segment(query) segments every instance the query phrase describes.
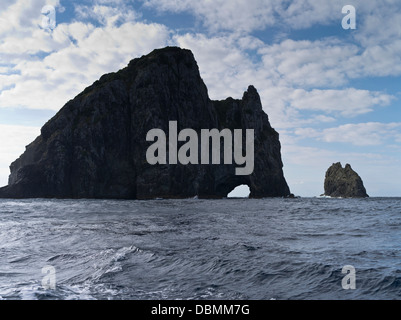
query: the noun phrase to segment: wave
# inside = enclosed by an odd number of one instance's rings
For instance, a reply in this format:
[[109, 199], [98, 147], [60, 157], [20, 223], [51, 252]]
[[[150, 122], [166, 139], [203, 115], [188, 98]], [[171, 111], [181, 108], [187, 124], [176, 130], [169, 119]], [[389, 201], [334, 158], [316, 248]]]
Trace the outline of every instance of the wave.
[[[255, 299], [387, 299], [400, 298], [401, 269], [398, 246], [401, 202], [397, 199], [371, 199], [364, 201], [326, 200], [311, 198], [304, 198], [289, 202], [284, 199], [257, 199], [250, 201], [165, 200], [161, 201], [118, 201], [58, 200], [11, 202], [1, 209], [8, 212], [0, 216], [0, 257], [3, 264], [0, 273], [0, 295], [2, 299]], [[345, 291], [341, 287], [342, 265], [353, 264], [357, 271], [357, 290]], [[46, 265], [54, 266], [57, 273], [56, 290], [46, 290], [41, 287], [42, 269]]]

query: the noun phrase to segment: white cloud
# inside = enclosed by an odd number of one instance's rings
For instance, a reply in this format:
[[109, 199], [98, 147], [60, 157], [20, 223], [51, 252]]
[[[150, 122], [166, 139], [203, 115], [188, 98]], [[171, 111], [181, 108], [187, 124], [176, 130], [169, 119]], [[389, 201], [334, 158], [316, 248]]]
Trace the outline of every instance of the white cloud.
[[[208, 88], [211, 99], [224, 99], [230, 96], [237, 98], [241, 98], [243, 93], [250, 84], [255, 84], [258, 80], [257, 67], [250, 59], [247, 55], [238, 45], [238, 38], [231, 36], [226, 36], [208, 37], [202, 34], [187, 34], [175, 36], [173, 40], [175, 44], [181, 47], [189, 49], [193, 52], [199, 66], [202, 77]], [[252, 43], [253, 39], [248, 37], [243, 40]], [[269, 81], [264, 77], [265, 84]], [[253, 44], [258, 45], [257, 39]]]
[[[79, 22], [68, 24], [59, 24], [50, 34], [36, 26], [31, 31], [30, 36], [19, 36], [9, 35], [4, 42], [0, 44], [0, 56], [15, 55], [13, 71], [18, 74], [1, 75], [0, 91], [0, 106], [10, 107], [21, 106], [29, 108], [58, 110], [64, 104], [105, 73], [112, 72], [126, 66], [131, 59], [149, 52], [155, 48], [165, 46], [169, 37], [169, 30], [162, 25], [137, 22], [125, 22], [117, 26], [114, 22], [119, 20], [118, 12], [111, 8], [111, 14], [106, 10], [94, 11], [96, 15], [104, 17], [106, 22], [105, 26], [99, 27]], [[29, 56], [42, 52], [49, 53], [46, 57], [42, 59]], [[131, 16], [126, 10], [121, 16], [125, 19]]]
[[318, 130], [311, 128], [302, 128], [294, 130], [296, 135], [303, 138], [311, 138], [330, 143], [337, 142], [350, 144], [358, 146], [376, 146], [385, 145], [384, 143], [388, 140], [399, 140], [401, 133], [401, 122], [390, 123], [368, 122], [370, 123], [348, 124], [342, 125], [338, 127]]
[[[229, 1], [221, 0], [201, 0], [197, 1], [187, 0], [142, 0], [147, 7], [151, 7], [161, 12], [190, 12], [208, 28], [213, 31], [251, 32], [272, 27], [279, 27], [283, 29], [306, 29], [312, 26], [321, 25], [336, 24], [340, 27], [344, 15], [342, 11], [343, 6], [352, 4], [357, 10], [357, 32], [354, 37], [366, 47], [372, 44], [379, 45], [390, 42], [400, 37], [401, 13], [401, 4], [394, 0], [353, 0], [351, 4], [349, 0], [330, 1], [300, 0], [283, 1], [279, 0], [233, 0]], [[344, 33], [344, 38], [348, 34]]]
[[349, 69], [354, 69], [353, 65], [350, 66], [346, 61], [351, 57], [355, 57], [358, 53], [358, 47], [354, 45], [345, 45], [336, 40], [303, 41], [285, 40], [278, 44], [268, 45], [258, 51], [263, 60], [263, 65], [266, 70], [270, 70], [274, 80], [282, 85], [286, 85], [306, 87], [321, 87], [325, 86], [336, 87], [348, 83]]
[[272, 1], [258, 0], [232, 0], [228, 1], [224, 0], [201, 0], [197, 1], [187, 0], [177, 0], [173, 1], [167, 0], [148, 0], [144, 2], [146, 6], [155, 8], [160, 11], [180, 12], [187, 11], [191, 12], [207, 26], [211, 31], [228, 30], [238, 32], [249, 32], [253, 30], [258, 30], [263, 29], [267, 26], [273, 24], [275, 20]]
[[17, 0], [15, 1], [2, 1], [2, 6], [0, 10], [0, 35], [11, 32], [14, 34], [19, 35], [29, 33], [33, 27], [38, 27], [41, 23], [43, 17], [41, 14], [42, 7], [46, 5], [51, 5], [55, 7], [59, 7], [59, 0], [32, 0], [28, 1], [24, 0]]
[[110, 1], [105, 6], [104, 2], [95, 1], [95, 4], [91, 6], [85, 5], [75, 5], [75, 11], [77, 15], [77, 19], [81, 20], [85, 20], [89, 18], [94, 19], [100, 23], [105, 26], [110, 25], [114, 25], [117, 23], [121, 23], [132, 22], [141, 16], [133, 10], [127, 7], [124, 2], [117, 1], [117, 3], [109, 3]]
[[354, 79], [370, 76], [396, 76], [401, 75], [401, 40], [395, 39], [390, 43], [384, 46], [375, 45], [362, 49], [357, 45], [330, 38], [328, 39], [312, 41], [306, 40], [301, 41], [285, 40], [277, 44], [267, 45], [258, 51], [262, 57], [264, 68], [270, 70], [270, 74], [276, 82], [282, 85], [296, 86], [305, 88], [320, 87], [340, 87], [348, 84]]
[[[178, 45], [192, 50], [198, 62], [202, 76], [209, 90], [212, 99], [224, 99], [229, 96], [236, 98], [241, 98], [243, 91], [251, 84], [257, 88], [261, 96], [262, 103], [274, 126], [281, 129], [291, 127], [296, 123], [298, 126], [310, 123], [329, 123], [340, 117], [353, 117], [371, 112], [376, 108], [386, 106], [393, 102], [396, 97], [380, 92], [374, 92], [352, 88], [338, 89], [315, 89], [309, 90], [304, 88], [300, 89], [293, 88], [299, 82], [308, 82], [321, 85], [322, 83], [333, 84], [338, 77], [343, 77], [343, 66], [339, 66], [334, 62], [342, 59], [341, 46], [332, 48], [323, 46], [326, 42], [295, 41], [289, 40], [278, 45], [266, 46], [260, 50], [263, 58], [262, 62], [254, 62], [240, 44], [251, 43], [258, 48], [262, 46], [258, 40], [248, 36], [244, 37], [230, 36], [208, 37], [202, 34], [174, 36], [174, 40]], [[302, 117], [302, 111], [313, 111], [321, 114], [315, 114], [306, 119]], [[317, 66], [306, 67], [309, 78], [303, 74], [303, 66], [308, 62]], [[325, 58], [322, 64], [319, 59], [320, 54]], [[281, 57], [285, 56], [283, 65], [279, 63]], [[318, 47], [313, 54], [314, 43]]]
[[325, 25], [333, 22], [334, 21], [341, 21], [342, 17], [341, 10], [343, 6], [348, 1], [324, 1], [302, 0], [296, 0], [292, 1], [275, 1], [275, 13], [276, 11], [278, 21], [297, 29], [305, 29], [311, 27], [312, 25], [319, 24]]
[[[364, 74], [363, 61], [369, 62], [369, 73], [391, 69], [393, 73], [396, 68], [383, 67], [383, 63], [379, 53], [372, 49], [358, 56], [358, 47], [354, 45], [345, 45], [337, 40], [309, 41], [299, 41], [287, 40], [275, 45], [267, 45], [252, 36], [234, 34], [209, 37], [202, 34], [175, 35], [173, 43], [192, 49], [213, 99], [223, 99], [229, 96], [240, 97], [249, 84], [255, 85], [261, 93], [263, 102], [277, 122], [288, 122], [290, 113], [297, 120], [299, 110], [313, 110], [350, 116], [368, 112], [378, 105], [387, 105], [392, 98], [384, 94], [352, 89], [340, 90], [316, 90], [308, 91], [304, 88], [327, 86], [332, 87], [346, 84], [349, 78]], [[133, 57], [144, 54], [157, 47], [165, 45], [170, 37], [169, 31], [166, 27], [156, 24], [146, 24], [128, 21], [116, 27], [115, 22], [133, 19], [138, 15], [123, 6], [124, 11], [106, 5], [117, 1], [96, 1], [91, 10], [86, 10], [86, 14], [95, 16], [105, 24], [102, 28], [79, 22], [58, 25], [51, 35], [36, 28], [29, 37], [8, 37], [6, 42], [0, 45], [0, 55], [21, 55], [14, 69], [22, 74], [4, 77], [4, 88], [15, 82], [16, 87], [0, 93], [0, 106], [8, 106], [21, 105], [33, 108], [45, 108], [58, 109], [69, 99], [104, 73], [114, 71], [123, 66]], [[188, 10], [193, 4], [187, 1], [167, 2], [161, 1], [160, 9]], [[40, 51], [48, 52], [49, 56], [42, 60], [25, 59], [27, 54], [33, 54]], [[256, 62], [245, 52], [250, 49], [258, 50], [263, 62]], [[299, 8], [300, 2], [295, 2], [285, 10], [293, 11]], [[48, 90], [57, 90], [57, 95], [49, 98]], [[354, 58], [351, 69], [348, 62]], [[319, 6], [309, 5], [313, 10]], [[293, 87], [304, 87], [294, 91]], [[213, 5], [207, 1], [207, 7]], [[320, 119], [324, 121], [330, 118]]]
[[357, 17], [360, 23], [358, 25], [358, 31], [355, 35], [355, 39], [361, 43], [365, 47], [375, 46], [378, 45], [383, 46], [392, 43], [394, 39], [399, 39], [401, 35], [401, 5], [399, 1], [389, 0], [385, 0], [365, 1], [359, 0], [357, 7]]
[[335, 21], [341, 23], [342, 15], [341, 9], [345, 4], [349, 4], [347, 0], [337, 1], [324, 1], [302, 0], [285, 1], [279, 0], [232, 0], [228, 1], [222, 0], [200, 0], [196, 1], [188, 0], [144, 0], [145, 5], [156, 9], [162, 12], [190, 12], [208, 28], [212, 31], [216, 31], [227, 30], [235, 32], [244, 32], [248, 33], [255, 30], [259, 30], [278, 25], [282, 27], [288, 26], [292, 28], [300, 29], [304, 29], [316, 24], [326, 25]]
[[332, 90], [324, 90], [314, 89], [309, 91], [304, 89], [295, 89], [291, 87], [271, 86], [264, 89], [263, 82], [259, 82], [260, 93], [264, 109], [277, 129], [282, 130], [288, 128], [301, 127], [310, 124], [328, 124], [342, 118], [353, 118], [373, 111], [378, 108], [383, 108], [395, 100], [393, 96], [383, 93], [351, 88]]
[[349, 57], [349, 62], [350, 66], [354, 66], [348, 71], [349, 78], [358, 78], [368, 76], [378, 77], [393, 76], [397, 76], [401, 75], [401, 40], [393, 38], [391, 43], [384, 45], [372, 45], [366, 48], [364, 52], [361, 55], [353, 57]]
[[[348, 84], [350, 80], [367, 76], [397, 76], [401, 74], [401, 3], [391, 0], [354, 0], [352, 4], [357, 8], [357, 29], [353, 34], [343, 29], [343, 38], [322, 38], [316, 41], [299, 41], [287, 40], [260, 50], [263, 57], [266, 69], [271, 69], [270, 76], [277, 81], [282, 81], [281, 85], [309, 87], [336, 87]], [[337, 24], [340, 30], [343, 16], [342, 7], [350, 4], [349, 1], [323, 1], [301, 0], [284, 1], [274, 0], [269, 1], [261, 0], [210, 1], [206, 0], [197, 1], [185, 0], [145, 0], [145, 5], [160, 11], [190, 12], [212, 31], [230, 31], [234, 34], [242, 34], [261, 29], [268, 33], [270, 26], [286, 35], [285, 30], [304, 29], [318, 25]]]

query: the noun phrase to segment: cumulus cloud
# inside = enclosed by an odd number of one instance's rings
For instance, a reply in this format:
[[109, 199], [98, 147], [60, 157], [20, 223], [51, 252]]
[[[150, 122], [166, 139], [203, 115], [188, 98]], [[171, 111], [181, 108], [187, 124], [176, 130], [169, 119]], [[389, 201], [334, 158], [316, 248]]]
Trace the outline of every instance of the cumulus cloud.
[[[213, 98], [222, 99], [228, 96], [239, 97], [249, 84], [254, 84], [262, 94], [262, 98], [271, 109], [271, 113], [280, 117], [277, 121], [289, 121], [283, 117], [289, 114], [297, 117], [297, 110], [318, 110], [328, 113], [338, 113], [344, 116], [356, 115], [371, 111], [374, 107], [388, 104], [391, 99], [388, 95], [353, 89], [335, 90], [304, 89], [324, 86], [337, 87], [346, 84], [350, 78], [368, 73], [393, 72], [398, 68], [390, 66], [395, 60], [379, 58], [385, 54], [371, 48], [358, 56], [358, 46], [351, 44], [344, 44], [337, 40], [303, 41], [286, 40], [269, 46], [253, 36], [236, 34], [208, 36], [201, 34], [175, 35], [170, 42], [170, 30], [160, 24], [146, 24], [134, 21], [137, 14], [118, 1], [103, 1], [97, 0], [92, 7], [85, 7], [85, 15], [93, 17], [103, 23], [101, 27], [82, 22], [58, 25], [51, 35], [36, 27], [28, 37], [15, 37], [11, 34], [0, 46], [0, 56], [20, 56], [13, 67], [15, 74], [2, 75], [3, 91], [0, 95], [0, 105], [58, 109], [69, 99], [104, 73], [114, 71], [122, 67], [133, 57], [144, 54], [156, 47], [171, 43], [193, 50], [199, 63], [202, 74]], [[181, 1], [161, 1], [159, 10], [190, 10], [196, 2]], [[296, 17], [302, 2], [294, 1], [281, 11], [291, 13], [288, 17]], [[247, 50], [256, 50], [261, 60], [256, 62], [248, 55]], [[309, 4], [305, 8], [327, 11], [328, 7]], [[26, 57], [41, 52], [49, 54], [43, 59]], [[250, 12], [255, 12], [259, 2], [255, 0], [249, 8]], [[272, 2], [269, 6], [278, 10], [278, 5]], [[223, 1], [231, 8], [233, 2]], [[212, 2], [206, 2], [204, 11]], [[48, 93], [56, 89], [57, 95]], [[370, 72], [362, 70], [370, 67]], [[121, 4], [120, 8], [111, 5]], [[151, 0], [146, 5], [153, 5]], [[303, 89], [294, 90], [295, 86]], [[78, 13], [81, 7], [76, 6]], [[217, 7], [213, 1], [213, 8]]]
[[[41, 13], [43, 6], [50, 5], [56, 8], [63, 8], [60, 4], [60, 0], [33, 0], [29, 1], [23, 0], [17, 0], [15, 1], [2, 1], [2, 5], [0, 9], [0, 35], [7, 35], [12, 34], [16, 37], [27, 37], [32, 32], [33, 28], [39, 28], [41, 25], [43, 17]], [[5, 43], [4, 38], [1, 42]]]
[[224, 99], [230, 96], [237, 98], [241, 98], [242, 94], [250, 84], [254, 84], [263, 77], [265, 85], [270, 81], [265, 77], [257, 72], [258, 67], [240, 47], [239, 42], [244, 42], [253, 43], [256, 47], [259, 42], [252, 38], [239, 38], [232, 36], [222, 36], [208, 37], [203, 34], [186, 34], [184, 35], [178, 35], [174, 36], [173, 41], [178, 46], [192, 50], [199, 66], [202, 77], [208, 87], [209, 93], [212, 99]]
[[[115, 71], [127, 64], [129, 60], [165, 45], [169, 37], [169, 31], [165, 26], [157, 24], [128, 21], [131, 15], [125, 11], [121, 11], [121, 20], [117, 9], [102, 10], [95, 6], [92, 12], [106, 23], [102, 26], [95, 26], [89, 23], [75, 22], [68, 24], [60, 24], [49, 34], [35, 25], [28, 35], [15, 35], [11, 33], [0, 45], [0, 57], [14, 56], [12, 63], [13, 74], [1, 75], [0, 106], [14, 107], [21, 106], [30, 108], [58, 110], [62, 105], [100, 77], [104, 73]], [[42, 53], [46, 53], [44, 58], [38, 57]], [[116, 21], [125, 21], [116, 25]]]
[[75, 5], [75, 10], [78, 20], [85, 20], [91, 18], [103, 25], [114, 25], [118, 23], [133, 22], [142, 15], [128, 7], [126, 2], [120, 1], [101, 1], [97, 0], [99, 1], [95, 1], [93, 5]]
[[[391, 0], [355, 0], [353, 4], [357, 11], [358, 28], [351, 36], [345, 29], [342, 38], [325, 38], [315, 41], [296, 41], [290, 40], [280, 41], [276, 46], [267, 46], [259, 52], [263, 55], [266, 68], [274, 68], [273, 76], [296, 86], [341, 86], [347, 84], [349, 80], [366, 76], [385, 76], [401, 74], [401, 4]], [[305, 29], [318, 25], [337, 24], [341, 30], [342, 10], [343, 5], [349, 5], [349, 1], [323, 1], [301, 0], [285, 1], [245, 0], [226, 1], [156, 0], [144, 0], [145, 6], [153, 8], [162, 12], [190, 12], [212, 31], [229, 31], [235, 34], [249, 34], [255, 30], [265, 30], [269, 33], [269, 28], [276, 30], [289, 30]]]
[[[277, 127], [282, 128], [290, 127], [295, 123], [300, 124], [328, 122], [333, 122], [336, 117], [353, 117], [371, 112], [376, 108], [389, 105], [395, 98], [389, 94], [351, 88], [335, 89], [306, 89], [298, 89], [293, 87], [299, 82], [308, 82], [321, 85], [326, 82], [333, 84], [335, 80], [342, 77], [342, 67], [334, 63], [342, 58], [342, 47], [326, 48], [320, 43], [321, 50], [316, 49], [317, 53], [312, 54], [313, 48], [312, 42], [297, 42], [290, 40], [286, 41], [279, 45], [263, 46], [258, 40], [251, 37], [235, 37], [231, 36], [209, 37], [202, 34], [186, 34], [173, 37], [178, 45], [192, 50], [200, 66], [200, 70], [213, 99], [223, 99], [229, 96], [240, 99], [243, 92], [250, 84], [255, 85], [261, 95], [263, 106]], [[261, 50], [262, 62], [256, 62], [241, 48], [241, 43], [250, 43]], [[307, 119], [301, 119], [300, 111], [314, 111], [324, 113]], [[307, 64], [306, 60], [319, 67], [312, 66], [307, 67], [306, 76], [303, 71], [303, 65]], [[325, 57], [325, 62], [319, 62], [319, 56]], [[328, 67], [330, 63], [332, 70]]]
[[351, 88], [341, 90], [319, 90], [315, 89], [310, 91], [299, 89], [293, 90], [288, 97], [291, 104], [294, 108], [302, 110], [310, 110], [321, 111], [330, 114], [339, 114], [345, 117], [350, 117], [367, 113], [373, 110], [374, 107], [381, 106], [387, 106], [395, 98], [389, 95], [378, 92], [373, 92], [366, 90], [359, 90]]
[[258, 30], [263, 29], [267, 26], [273, 24], [275, 20], [272, 1], [256, 0], [232, 0], [228, 1], [224, 0], [217, 0], [213, 1], [205, 0], [194, 1], [190, 0], [177, 0], [173, 1], [165, 0], [145, 0], [145, 6], [151, 7], [161, 11], [182, 12], [187, 11], [192, 13], [208, 27], [212, 31], [228, 30], [238, 32], [249, 32], [253, 30]]
[[401, 74], [401, 40], [395, 39], [389, 44], [382, 46], [376, 45], [362, 49], [354, 43], [342, 42], [338, 39], [328, 39], [312, 41], [308, 40], [298, 41], [287, 39], [277, 44], [269, 45], [259, 49], [258, 52], [262, 57], [265, 70], [271, 70], [271, 76], [279, 83], [283, 85], [288, 85], [306, 88], [319, 87], [339, 87], [349, 84], [352, 80], [369, 76], [396, 76]]
[[308, 28], [315, 24], [326, 25], [336, 20], [341, 22], [342, 16], [341, 8], [350, 1], [324, 1], [302, 0], [285, 1], [279, 0], [233, 0], [229, 1], [221, 0], [217, 0], [213, 1], [205, 0], [194, 1], [190, 0], [143, 0], [145, 6], [157, 9], [162, 12], [190, 12], [208, 28], [212, 31], [229, 31], [250, 33], [250, 32], [263, 29], [274, 26], [287, 26], [292, 28], [301, 29]]
[[188, 12], [192, 14], [212, 31], [228, 31], [249, 33], [256, 30], [260, 30], [270, 27], [275, 27], [295, 29], [306, 29], [316, 25], [326, 25], [337, 23], [340, 27], [343, 16], [342, 9], [345, 5], [352, 5], [356, 7], [359, 32], [357, 38], [365, 43], [373, 41], [390, 39], [399, 34], [399, 27], [400, 21], [399, 16], [401, 5], [395, 0], [353, 0], [351, 4], [348, 0], [331, 1], [297, 0], [288, 1], [276, 0], [234, 0], [230, 1], [220, 0], [213, 1], [205, 0], [194, 1], [190, 0], [142, 0], [145, 6], [156, 9], [160, 12]]
[[296, 135], [303, 138], [313, 138], [322, 141], [331, 143], [336, 142], [351, 144], [357, 146], [373, 146], [384, 145], [385, 142], [399, 139], [401, 128], [401, 122], [388, 123], [372, 122], [367, 123], [351, 124], [342, 125], [337, 127], [318, 130], [311, 128], [301, 128], [294, 131]]
[[358, 31], [355, 35], [355, 39], [360, 42], [363, 47], [378, 46], [376, 45], [384, 46], [392, 43], [394, 39], [399, 39], [401, 35], [401, 2], [390, 0], [384, 0], [366, 1], [358, 0], [357, 10], [360, 23], [359, 22]]
[[308, 28], [316, 24], [326, 25], [335, 21], [341, 21], [341, 10], [347, 1], [324, 1], [302, 0], [297, 0], [293, 1], [274, 1], [274, 8], [278, 22], [288, 25], [293, 28], [300, 29]]
[[267, 45], [258, 52], [262, 57], [264, 68], [270, 70], [275, 79], [279, 84], [306, 87], [316, 87], [329, 86], [334, 87], [343, 85], [348, 82], [349, 73], [349, 69], [354, 69], [354, 65], [348, 63], [348, 58], [357, 56], [359, 49], [356, 45], [343, 44], [337, 40], [297, 41], [287, 39], [278, 44]]

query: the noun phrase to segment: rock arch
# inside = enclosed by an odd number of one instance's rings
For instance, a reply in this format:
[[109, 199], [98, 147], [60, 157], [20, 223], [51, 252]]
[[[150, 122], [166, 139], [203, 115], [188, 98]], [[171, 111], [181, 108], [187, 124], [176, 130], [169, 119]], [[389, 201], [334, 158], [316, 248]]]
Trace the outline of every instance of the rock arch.
[[[216, 198], [226, 197], [237, 185], [245, 184], [250, 187], [251, 197], [281, 197], [290, 195], [290, 191], [283, 174], [279, 135], [270, 125], [268, 116], [263, 110], [259, 94], [253, 86], [249, 86], [241, 99], [229, 98], [223, 101], [213, 101], [209, 98], [207, 89], [200, 75], [198, 66], [191, 51], [174, 47], [167, 47], [131, 61], [127, 67], [117, 72], [105, 75], [69, 102], [50, 120], [41, 128], [41, 135], [27, 147], [26, 152], [11, 165], [11, 173], [8, 186], [0, 189], [0, 198], [97, 198], [139, 199], [205, 197]], [[168, 132], [169, 121], [177, 121], [179, 130], [190, 128], [198, 132], [203, 129], [254, 130], [254, 172], [247, 176], [235, 176], [236, 165], [152, 165], [147, 162], [146, 151], [150, 145], [146, 140], [146, 133], [155, 128]]]

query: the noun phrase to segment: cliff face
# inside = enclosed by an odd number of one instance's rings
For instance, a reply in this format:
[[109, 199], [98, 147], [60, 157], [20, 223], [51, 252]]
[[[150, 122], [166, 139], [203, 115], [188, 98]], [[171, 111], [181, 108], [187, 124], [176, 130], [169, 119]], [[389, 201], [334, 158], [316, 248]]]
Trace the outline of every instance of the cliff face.
[[[0, 197], [15, 198], [103, 198], [134, 199], [203, 197], [207, 198], [224, 197], [238, 185], [247, 184], [250, 188], [252, 197], [265, 197], [288, 196], [290, 192], [283, 174], [278, 133], [271, 127], [267, 115], [263, 112], [260, 98], [255, 88], [250, 86], [241, 100], [210, 101], [207, 89], [200, 76], [197, 64], [191, 51], [169, 47], [153, 51], [148, 55], [131, 61], [128, 66], [118, 72], [105, 75], [64, 106], [41, 130], [41, 135], [27, 147], [25, 153], [10, 166], [9, 186], [0, 189]], [[199, 133], [203, 129], [254, 129], [255, 145], [254, 172], [247, 176], [235, 176], [235, 165], [181, 165], [149, 165], [146, 158], [146, 151], [152, 143], [145, 140], [148, 131], [157, 128], [169, 133], [169, 121], [177, 121], [179, 130], [190, 128]]]
[[340, 163], [336, 163], [331, 166], [327, 171], [324, 186], [326, 196], [336, 197], [351, 198], [364, 198], [369, 197], [366, 192], [366, 190], [360, 177], [351, 167], [348, 163], [344, 169]]

